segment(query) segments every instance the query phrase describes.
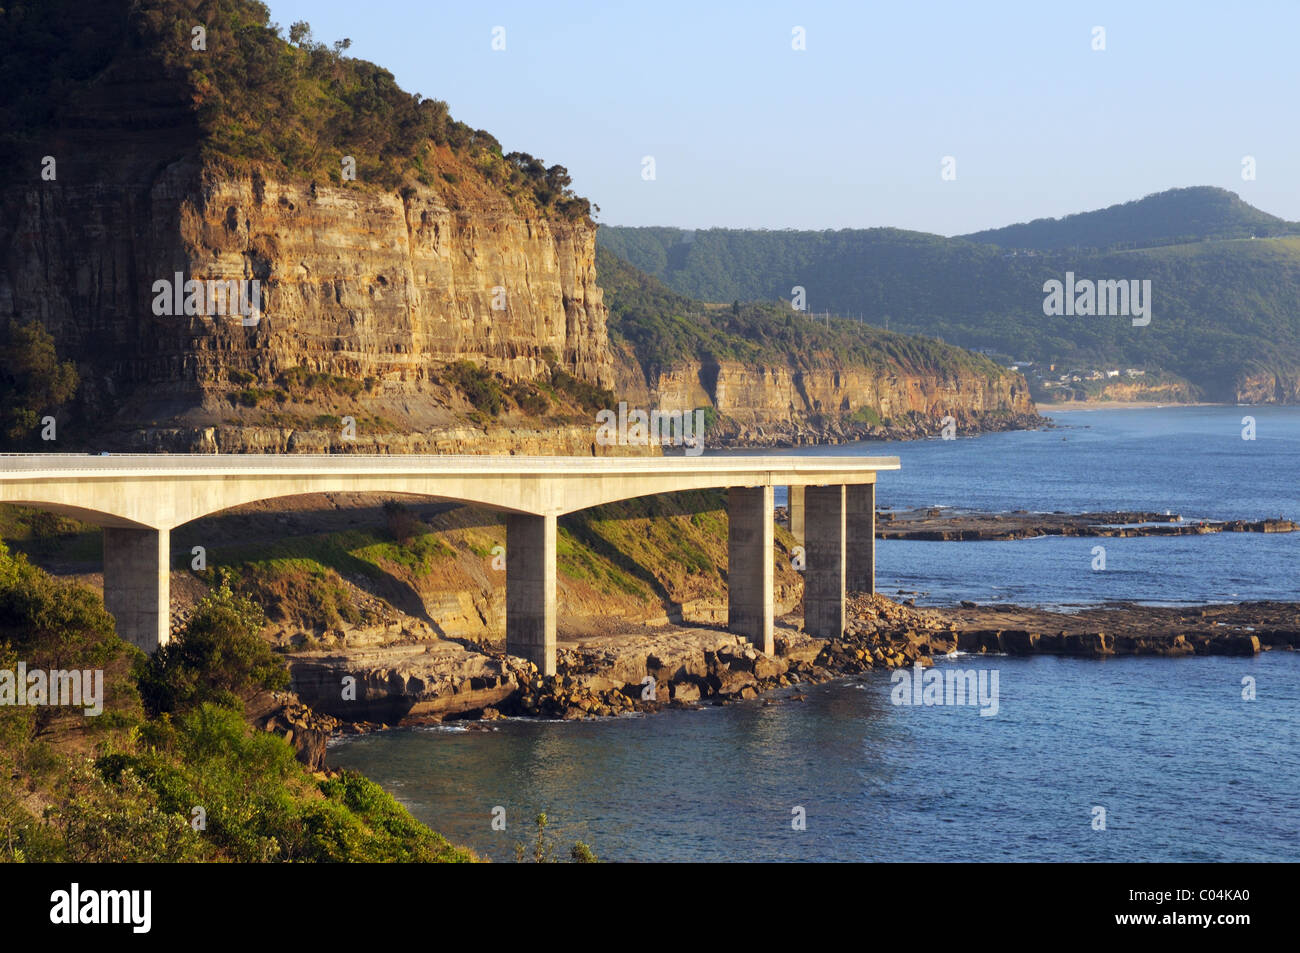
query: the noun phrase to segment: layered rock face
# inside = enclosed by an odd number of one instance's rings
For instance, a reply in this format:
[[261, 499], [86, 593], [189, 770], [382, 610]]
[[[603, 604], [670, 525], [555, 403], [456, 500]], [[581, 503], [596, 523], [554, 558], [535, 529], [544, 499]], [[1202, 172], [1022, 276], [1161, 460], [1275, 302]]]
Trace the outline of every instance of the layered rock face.
[[[603, 304], [594, 269], [594, 229], [588, 225], [520, 216], [501, 196], [481, 195], [466, 201], [425, 189], [398, 194], [242, 177], [217, 177], [182, 158], [141, 186], [49, 183], [11, 188], [4, 199], [6, 267], [0, 271], [0, 309], [21, 320], [38, 317], [54, 335], [61, 354], [78, 361], [84, 380], [83, 405], [91, 415], [115, 414], [132, 444], [177, 449], [288, 449], [285, 434], [267, 434], [264, 422], [241, 411], [229, 395], [243, 387], [267, 385], [292, 367], [368, 384], [351, 405], [337, 400], [329, 411], [386, 421], [358, 434], [399, 450], [442, 445], [436, 431], [451, 422], [429, 374], [450, 361], [469, 360], [514, 379], [532, 379], [546, 370], [548, 358], [580, 379], [606, 387], [614, 382]], [[175, 282], [178, 272], [187, 281], [258, 281], [261, 309], [254, 323], [234, 315], [157, 315], [155, 281]], [[329, 446], [335, 435], [298, 426], [298, 439]]]
[[[90, 184], [90, 169], [79, 164], [72, 181], [12, 186], [3, 196], [5, 265], [0, 271], [0, 311], [22, 320], [38, 316], [82, 372], [84, 413], [108, 420], [102, 431], [109, 445], [151, 450], [275, 452], [341, 450], [376, 452], [594, 452], [594, 425], [530, 430], [516, 422], [486, 431], [468, 427], [436, 372], [450, 361], [469, 360], [512, 379], [530, 380], [546, 372], [549, 358], [580, 379], [609, 388], [648, 408], [713, 407], [739, 427], [736, 439], [808, 436], [810, 417], [840, 418], [867, 407], [888, 419], [912, 413], [938, 420], [950, 414], [964, 425], [987, 415], [1032, 415], [1028, 391], [1017, 374], [994, 379], [956, 371], [945, 375], [878, 373], [866, 367], [802, 371], [729, 362], [691, 362], [646, 374], [628, 357], [616, 368], [595, 268], [594, 227], [521, 215], [503, 197], [485, 190], [389, 192], [218, 174], [183, 156], [147, 178], [138, 164], [114, 169], [118, 184]], [[236, 315], [155, 315], [156, 281], [175, 282], [178, 273], [186, 280], [259, 282], [261, 308], [253, 324]], [[359, 393], [314, 407], [273, 405], [280, 418], [240, 405], [238, 393], [272, 387], [280, 374], [295, 368], [367, 384]], [[319, 420], [322, 411], [360, 421], [355, 440], [344, 441], [334, 420]]]
[[[432, 364], [469, 358], [517, 379], [537, 376], [547, 348], [575, 375], [607, 386], [613, 380], [603, 305], [594, 270], [594, 229], [587, 225], [521, 217], [502, 197], [487, 196], [449, 208], [448, 197], [423, 188], [397, 194], [243, 178], [214, 180], [182, 205], [179, 236], [192, 273], [206, 277], [261, 277], [265, 290], [264, 316], [251, 345], [239, 352], [240, 334], [201, 336], [196, 363], [200, 380], [218, 379], [225, 364], [241, 358], [265, 374], [300, 365], [340, 374], [419, 384]], [[222, 353], [227, 340], [235, 353]]]
[[1010, 382], [957, 373], [949, 377], [925, 375], [875, 374], [865, 367], [795, 373], [784, 367], [752, 367], [734, 362], [725, 362], [714, 365], [679, 368], [659, 378], [658, 394], [666, 406], [686, 406], [696, 388], [706, 393], [719, 411], [745, 424], [795, 423], [811, 414], [845, 415], [863, 407], [876, 409], [883, 418], [914, 412], [930, 416], [998, 411], [1025, 413], [1032, 411], [1027, 389]]
[[991, 428], [1004, 423], [1028, 423], [1037, 415], [1025, 380], [1017, 373], [991, 378], [957, 369], [943, 374], [894, 371], [883, 373], [864, 367], [826, 368], [796, 372], [787, 367], [752, 366], [732, 361], [679, 364], [654, 374], [649, 382], [624, 372], [618, 376], [623, 387], [651, 406], [666, 408], [714, 407], [735, 426], [734, 438], [747, 441], [815, 439], [841, 434], [855, 413], [866, 408], [887, 421], [918, 415], [936, 424], [951, 415], [960, 427]]
[[1236, 383], [1234, 399], [1236, 403], [1247, 404], [1300, 404], [1300, 370], [1276, 373], [1264, 371], [1243, 375]]

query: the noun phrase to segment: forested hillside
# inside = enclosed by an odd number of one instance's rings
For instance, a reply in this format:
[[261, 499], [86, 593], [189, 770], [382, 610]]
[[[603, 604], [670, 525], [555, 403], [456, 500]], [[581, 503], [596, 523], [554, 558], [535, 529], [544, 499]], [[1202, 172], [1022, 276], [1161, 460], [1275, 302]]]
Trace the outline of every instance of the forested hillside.
[[608, 303], [611, 341], [629, 343], [643, 366], [665, 366], [684, 359], [733, 360], [750, 363], [775, 362], [803, 370], [839, 365], [859, 365], [880, 371], [943, 372], [967, 371], [994, 379], [1005, 375], [1007, 371], [983, 356], [926, 337], [892, 332], [861, 323], [837, 318], [826, 323], [792, 312], [789, 306], [770, 302], [734, 302], [715, 308], [678, 293], [603, 248], [597, 248], [597, 273]]
[[[1223, 400], [1289, 400], [1300, 380], [1300, 237], [1251, 238], [1247, 232], [1290, 231], [1294, 227], [1239, 202], [1209, 201], [1221, 214], [1209, 216], [1205, 190], [1185, 190], [1055, 223], [1031, 223], [1009, 237], [1043, 244], [1043, 248], [1006, 248], [986, 242], [889, 229], [822, 231], [762, 231], [600, 227], [597, 243], [661, 279], [674, 291], [712, 301], [756, 299], [789, 303], [796, 287], [804, 289], [808, 310], [853, 316], [892, 330], [932, 335], [961, 346], [991, 348], [1019, 360], [1076, 364], [1102, 363], [1167, 371], [1189, 380], [1200, 398]], [[1153, 320], [1140, 328], [1124, 317], [1044, 315], [1044, 282], [1065, 279], [1067, 271], [1091, 280], [1151, 280]], [[1138, 249], [1119, 247], [1193, 227], [1210, 236], [1242, 234]], [[1055, 247], [1068, 231], [1080, 247]], [[1171, 207], [1186, 205], [1180, 218]], [[1145, 233], [1134, 225], [1148, 221]]]

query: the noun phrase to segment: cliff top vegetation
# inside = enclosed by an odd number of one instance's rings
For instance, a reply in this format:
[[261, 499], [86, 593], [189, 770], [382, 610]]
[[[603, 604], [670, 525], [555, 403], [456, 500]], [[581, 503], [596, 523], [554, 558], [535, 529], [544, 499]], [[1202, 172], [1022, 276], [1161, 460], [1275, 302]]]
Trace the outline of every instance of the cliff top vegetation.
[[[298, 21], [283, 30], [260, 0], [68, 0], [12, 0], [0, 9], [0, 154], [12, 154], [55, 129], [75, 128], [96, 101], [94, 87], [135, 83], [151, 72], [150, 95], [160, 101], [173, 97], [198, 123], [200, 153], [205, 161], [235, 170], [255, 170], [354, 187], [411, 188], [417, 184], [452, 192], [468, 176], [478, 176], [516, 202], [567, 220], [588, 220], [594, 207], [573, 192], [567, 169], [521, 152], [507, 152], [491, 134], [452, 119], [447, 102], [404, 92], [386, 68], [345, 55], [351, 41], [318, 42], [308, 22]], [[120, 105], [145, 114], [159, 102], [140, 102]], [[345, 173], [344, 156], [355, 161], [355, 180]]]

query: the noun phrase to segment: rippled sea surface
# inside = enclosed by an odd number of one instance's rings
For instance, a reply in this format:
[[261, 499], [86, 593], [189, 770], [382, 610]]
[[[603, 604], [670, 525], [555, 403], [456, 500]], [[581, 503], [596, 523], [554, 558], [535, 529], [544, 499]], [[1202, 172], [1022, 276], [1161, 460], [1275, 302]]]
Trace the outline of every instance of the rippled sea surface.
[[[1156, 410], [1075, 411], [1055, 414], [1056, 429], [1001, 433], [948, 441], [875, 442], [793, 451], [826, 455], [898, 456], [902, 470], [879, 475], [877, 497], [879, 507], [947, 506], [993, 512], [1098, 512], [1116, 510], [1171, 512], [1187, 519], [1258, 519], [1281, 516], [1300, 521], [1300, 408], [1177, 407]], [[959, 543], [884, 540], [878, 543], [877, 589], [886, 595], [916, 592], [922, 604], [950, 604], [961, 599], [1053, 605], [1126, 600], [1165, 604], [1300, 598], [1300, 534], [1222, 534], [1168, 538], [1061, 538]], [[1105, 546], [1106, 572], [1093, 572], [1093, 546]], [[1248, 415], [1255, 419], [1255, 440], [1242, 440], [1242, 418]]]
[[[938, 668], [998, 674], [998, 711], [988, 718], [975, 706], [894, 704], [890, 673], [793, 691], [762, 701], [598, 722], [504, 722], [493, 730], [409, 729], [347, 739], [331, 748], [331, 764], [358, 769], [382, 784], [431, 827], [495, 860], [513, 859], [515, 842], [531, 839], [531, 818], [545, 810], [557, 843], [582, 840], [609, 860], [1297, 860], [1300, 836], [1300, 654], [1276, 651], [1253, 658], [1119, 658], [1104, 661], [962, 656], [940, 661]], [[1059, 414], [1061, 429], [944, 441], [855, 445], [821, 452], [900, 456], [903, 471], [881, 475], [878, 499], [883, 506], [951, 505], [991, 510], [1170, 509], [1187, 517], [1300, 517], [1300, 411], [1292, 409], [1174, 408]], [[979, 543], [881, 542], [878, 588], [924, 591], [923, 601], [943, 603], [962, 598], [1065, 604], [1124, 598], [1163, 603], [1298, 597], [1300, 535], [1226, 534], [1172, 539], [1041, 540]], [[1100, 541], [1107, 546], [1107, 571], [1092, 572], [1090, 549]], [[1241, 440], [1241, 417], [1256, 417], [1257, 441]], [[506, 831], [491, 829], [496, 807], [505, 809]]]

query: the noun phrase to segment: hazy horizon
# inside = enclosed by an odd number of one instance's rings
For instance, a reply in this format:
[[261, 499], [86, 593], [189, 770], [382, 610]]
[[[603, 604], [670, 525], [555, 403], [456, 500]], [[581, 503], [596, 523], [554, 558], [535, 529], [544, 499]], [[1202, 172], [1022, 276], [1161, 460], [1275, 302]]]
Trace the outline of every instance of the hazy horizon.
[[[932, 235], [951, 239], [1016, 225], [1027, 224], [1038, 219], [1057, 220], [1074, 215], [1100, 211], [1115, 205], [1120, 205], [1169, 191], [1198, 186], [1172, 186], [1157, 192], [1124, 200], [1104, 207], [1082, 209], [1051, 216], [1039, 215], [1034, 218], [991, 225], [961, 233], [945, 234], [885, 224], [879, 225], [819, 227], [811, 226], [797, 227], [743, 226], [713, 225], [684, 228], [683, 231], [734, 230], [755, 231], [804, 231], [809, 232], [849, 230], [892, 229]], [[679, 227], [670, 223], [634, 224], [598, 220], [597, 225], [622, 228], [668, 228]], [[1248, 203], [1263, 212], [1277, 215], [1268, 209]], [[1239, 198], [1246, 199], [1237, 192]]]

